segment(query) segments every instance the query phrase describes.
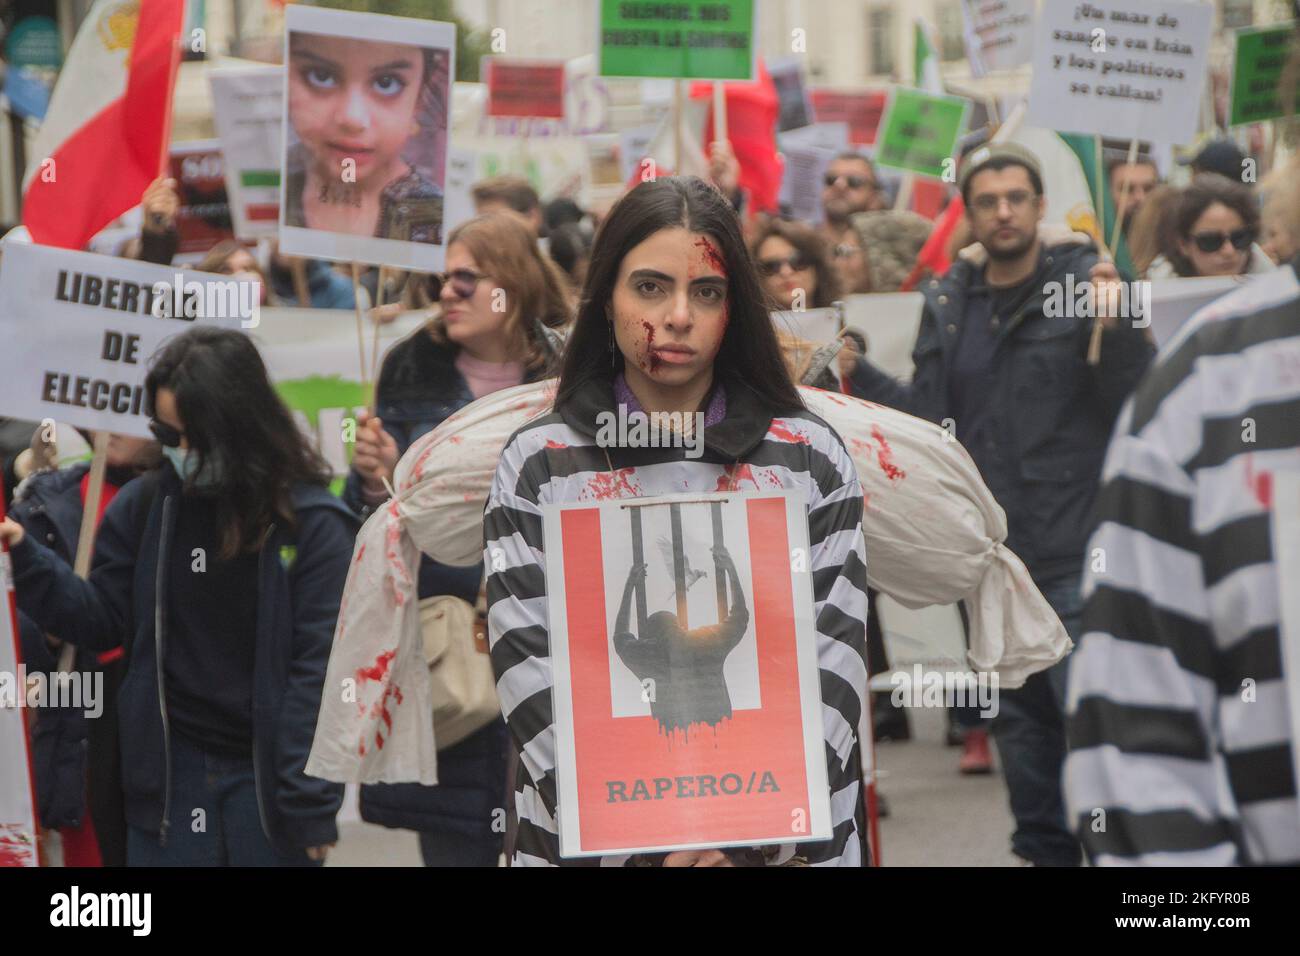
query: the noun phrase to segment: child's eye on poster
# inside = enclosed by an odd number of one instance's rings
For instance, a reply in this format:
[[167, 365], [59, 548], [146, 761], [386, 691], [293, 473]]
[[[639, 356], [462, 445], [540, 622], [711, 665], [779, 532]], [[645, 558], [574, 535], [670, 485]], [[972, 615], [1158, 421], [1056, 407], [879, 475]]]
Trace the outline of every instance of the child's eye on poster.
[[281, 248], [288, 254], [430, 271], [443, 267], [445, 222], [444, 186], [455, 40], [453, 24], [293, 6], [286, 11], [285, 131], [282, 161]]

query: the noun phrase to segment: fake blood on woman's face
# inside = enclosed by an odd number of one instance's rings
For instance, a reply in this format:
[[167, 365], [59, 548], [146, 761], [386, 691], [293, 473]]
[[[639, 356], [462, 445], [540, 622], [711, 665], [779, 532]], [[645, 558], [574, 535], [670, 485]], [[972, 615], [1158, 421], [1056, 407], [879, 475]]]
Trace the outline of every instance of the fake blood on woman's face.
[[646, 331], [646, 338], [645, 351], [648, 361], [650, 372], [658, 371], [662, 363], [660, 356], [654, 352], [654, 338], [655, 330], [652, 324], [648, 321], [642, 320], [641, 324]]

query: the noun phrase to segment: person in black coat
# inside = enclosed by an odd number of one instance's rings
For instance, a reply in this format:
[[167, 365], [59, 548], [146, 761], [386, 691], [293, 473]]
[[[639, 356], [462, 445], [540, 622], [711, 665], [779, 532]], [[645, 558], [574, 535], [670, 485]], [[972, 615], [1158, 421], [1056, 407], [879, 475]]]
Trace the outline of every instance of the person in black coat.
[[[82, 685], [94, 686], [97, 700], [91, 702], [90, 716], [80, 707], [46, 707], [37, 712], [33, 730], [33, 762], [39, 817], [42, 827], [63, 829], [65, 865], [93, 865], [96, 858], [106, 867], [126, 864], [126, 825], [121, 782], [116, 699], [125, 668], [121, 646], [98, 653], [78, 648], [73, 664]], [[89, 480], [90, 464], [83, 462], [65, 468], [34, 473], [19, 486], [10, 516], [69, 565], [74, 564]], [[113, 434], [108, 442], [100, 515], [120, 489], [146, 469], [158, 466], [160, 456], [156, 441]], [[56, 635], [46, 635], [29, 616], [18, 614], [23, 660], [29, 673], [53, 674], [59, 667], [60, 645]], [[93, 829], [85, 828], [88, 805]]]
[[[1156, 350], [1146, 331], [1151, 317], [1139, 313], [1131, 297], [1115, 296], [1114, 308], [1094, 308], [1108, 297], [1087, 298], [1091, 289], [1120, 291], [1115, 266], [1100, 261], [1089, 237], [1067, 231], [1060, 235], [1041, 225], [1046, 209], [1040, 163], [1031, 151], [1012, 142], [976, 148], [962, 167], [960, 185], [970, 227], [978, 244], [962, 251], [945, 276], [922, 285], [925, 303], [913, 355], [915, 370], [910, 383], [902, 383], [860, 357], [850, 377], [853, 394], [936, 422], [966, 448], [1008, 520], [1007, 546], [1019, 556], [1073, 639], [1080, 638], [1081, 579], [1104, 455], [1119, 410], [1151, 362]], [[1022, 689], [1002, 691], [1000, 712], [993, 722], [1017, 827], [1011, 846], [1018, 855], [1036, 865], [1076, 865], [1082, 849], [1066, 824], [1060, 777], [1066, 749], [1064, 722], [1067, 659], [1029, 678]], [[966, 737], [968, 750], [983, 737], [974, 727]]]
[[11, 547], [18, 607], [48, 632], [92, 650], [126, 647], [126, 672], [118, 698], [129, 865], [318, 865], [337, 839], [336, 815], [344, 788], [304, 774], [321, 699], [328, 657], [357, 525], [355, 518], [328, 490], [329, 467], [309, 445], [273, 389], [255, 345], [240, 332], [199, 326], [170, 340], [155, 356], [145, 386], [151, 429], [162, 445], [167, 464], [121, 489], [100, 523], [90, 578], [83, 582], [59, 557], [8, 518], [0, 526], [0, 535]]

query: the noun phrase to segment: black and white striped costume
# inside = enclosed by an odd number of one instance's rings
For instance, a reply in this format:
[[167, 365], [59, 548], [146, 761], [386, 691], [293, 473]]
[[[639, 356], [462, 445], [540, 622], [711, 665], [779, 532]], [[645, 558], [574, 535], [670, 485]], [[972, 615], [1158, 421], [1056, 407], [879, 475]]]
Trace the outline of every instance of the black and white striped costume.
[[555, 748], [541, 504], [585, 500], [613, 480], [625, 496], [717, 491], [732, 477], [738, 490], [803, 489], [807, 495], [821, 693], [833, 839], [785, 846], [771, 862], [782, 863], [798, 855], [817, 865], [857, 866], [864, 862], [858, 729], [866, 704], [867, 671], [864, 638], [867, 605], [861, 490], [855, 468], [839, 437], [822, 419], [804, 409], [773, 419], [744, 385], [728, 385], [726, 418], [705, 429], [705, 450], [701, 458], [687, 459], [683, 448], [603, 448], [596, 446], [596, 412], [615, 409], [611, 386], [594, 384], [563, 409], [534, 420], [512, 436], [503, 453], [485, 510], [485, 546], [491, 653], [501, 705], [521, 761], [515, 792], [518, 834], [514, 865], [624, 865], [626, 856], [561, 861], [556, 830]]
[[1300, 581], [1279, 581], [1271, 523], [1273, 474], [1300, 471], [1300, 286], [1296, 261], [1203, 309], [1168, 345], [1121, 414], [1104, 469], [1097, 527], [1089, 545], [1082, 638], [1071, 659], [1066, 787], [1069, 810], [1091, 859], [1102, 864], [1191, 865], [1300, 862], [1300, 809], [1292, 759], [1293, 735], [1283, 669], [1278, 587], [1300, 588]]

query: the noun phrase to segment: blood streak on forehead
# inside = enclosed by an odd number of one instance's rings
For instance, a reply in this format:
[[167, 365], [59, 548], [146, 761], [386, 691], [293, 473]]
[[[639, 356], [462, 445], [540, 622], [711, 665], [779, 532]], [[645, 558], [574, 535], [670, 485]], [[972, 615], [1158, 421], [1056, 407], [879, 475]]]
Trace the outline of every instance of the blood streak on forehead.
[[715, 270], [724, 278], [728, 276], [725, 261], [713, 242], [706, 236], [697, 236], [693, 244], [700, 252], [703, 262]]

